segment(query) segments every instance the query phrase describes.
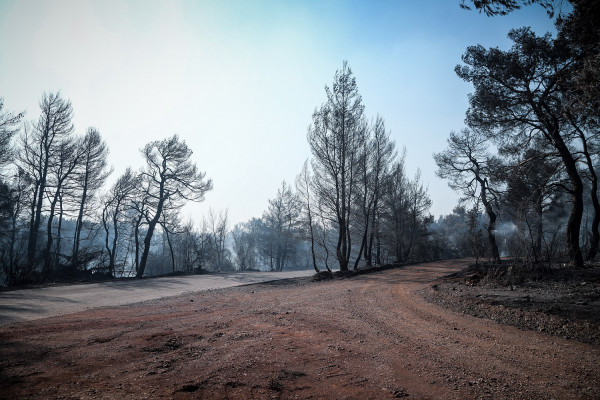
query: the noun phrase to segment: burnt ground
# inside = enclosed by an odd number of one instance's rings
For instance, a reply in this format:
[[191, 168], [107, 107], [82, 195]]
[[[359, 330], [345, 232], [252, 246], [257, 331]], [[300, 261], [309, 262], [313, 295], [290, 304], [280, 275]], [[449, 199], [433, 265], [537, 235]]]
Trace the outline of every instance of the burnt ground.
[[524, 330], [533, 330], [568, 339], [572, 339], [600, 346], [600, 266], [596, 265], [585, 269], [574, 269], [564, 265], [554, 265], [541, 268], [506, 262], [502, 265], [472, 265], [435, 283], [422, 293], [427, 299], [455, 311], [493, 320], [499, 323], [515, 326]]
[[[447, 278], [469, 265], [467, 261], [447, 261], [403, 267], [340, 279], [313, 281], [309, 278], [192, 293], [120, 307], [108, 307], [0, 327], [0, 398], [119, 399], [394, 399], [600, 399], [600, 348], [597, 343], [597, 324], [583, 312], [574, 317], [569, 307], [595, 307], [598, 282], [591, 276], [584, 279], [539, 282], [542, 287], [513, 283], [511, 287], [488, 284], [473, 271]], [[518, 321], [536, 321], [530, 327]], [[549, 284], [556, 295], [547, 296]]]

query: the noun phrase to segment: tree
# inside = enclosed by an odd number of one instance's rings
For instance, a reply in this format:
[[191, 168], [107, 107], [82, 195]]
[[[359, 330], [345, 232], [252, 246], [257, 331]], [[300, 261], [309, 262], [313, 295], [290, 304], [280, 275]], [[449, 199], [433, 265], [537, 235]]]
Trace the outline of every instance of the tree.
[[556, 189], [562, 174], [559, 168], [561, 162], [551, 155], [547, 154], [541, 146], [533, 146], [532, 148], [525, 150], [520, 157], [512, 162], [505, 178], [507, 186], [503, 201], [506, 205], [507, 211], [515, 214], [515, 221], [524, 223], [529, 234], [531, 251], [536, 262], [541, 259], [544, 234], [544, 213], [554, 201], [558, 194]]
[[[140, 270], [140, 252], [142, 251], [140, 230], [144, 224], [150, 205], [150, 199], [149, 192], [150, 188], [147, 184], [146, 186], [141, 185], [136, 188], [136, 192], [131, 202], [131, 207], [134, 212], [130, 216], [130, 222], [133, 227], [132, 235], [134, 243], [134, 261], [136, 276]], [[140, 172], [140, 185], [142, 181], [142, 176]]]
[[443, 151], [433, 155], [438, 168], [436, 175], [443, 179], [447, 179], [450, 187], [454, 190], [462, 192], [465, 198], [476, 202], [480, 200], [485, 208], [489, 221], [487, 229], [488, 239], [494, 261], [499, 262], [500, 258], [495, 236], [499, 191], [495, 184], [495, 176], [498, 172], [500, 165], [499, 159], [490, 155], [487, 150], [487, 137], [479, 132], [463, 128], [459, 133], [452, 132], [448, 140], [448, 147]]
[[[481, 12], [483, 11], [487, 16], [501, 15], [505, 15], [511, 12], [519, 9], [523, 6], [528, 6], [534, 4], [538, 4], [547, 10], [548, 14], [551, 18], [554, 14], [555, 8], [554, 4], [563, 0], [468, 0], [475, 8]], [[466, 4], [467, 0], [461, 0], [460, 7], [469, 10], [472, 8]]]
[[236, 259], [237, 268], [242, 271], [250, 270], [256, 268], [256, 239], [254, 234], [251, 230], [251, 224], [247, 223], [236, 224], [231, 234], [233, 241], [233, 249]]
[[[363, 253], [367, 266], [371, 266], [374, 260], [373, 247], [377, 231], [378, 216], [381, 212], [380, 207], [384, 181], [388, 176], [391, 163], [396, 156], [395, 143], [390, 140], [390, 133], [386, 131], [384, 119], [378, 115], [370, 130], [370, 135], [364, 142], [362, 161], [362, 183], [359, 187], [358, 200], [362, 212], [363, 232], [359, 254], [355, 262], [354, 269], [356, 269]], [[380, 263], [379, 259], [375, 258], [376, 263]]]
[[[556, 22], [558, 37], [552, 44], [552, 50], [561, 56], [552, 58], [542, 57], [542, 63], [559, 60], [559, 62], [547, 68], [546, 75], [556, 74], [551, 86], [545, 86], [547, 97], [560, 100], [561, 117], [570, 123], [580, 140], [579, 144], [572, 143], [572, 138], [563, 140], [569, 149], [581, 149], [580, 155], [576, 150], [572, 156], [576, 163], [583, 162], [584, 166], [579, 177], [591, 181], [590, 194], [594, 211], [594, 218], [591, 226], [592, 236], [589, 250], [586, 259], [593, 259], [597, 254], [600, 241], [600, 203], [597, 192], [597, 174], [594, 168], [600, 122], [600, 107], [597, 102], [600, 97], [600, 31], [597, 27], [600, 19], [600, 2], [593, 0], [569, 0], [572, 10], [568, 15], [559, 12]], [[575, 242], [575, 231], [578, 220], [577, 215], [582, 208], [583, 201], [578, 200], [580, 188], [571, 161], [560, 140], [556, 140], [563, 161], [572, 166], [566, 168], [572, 184], [569, 191], [574, 201], [572, 211], [567, 230], [569, 252], [574, 265], [582, 265], [582, 260]], [[520, 6], [537, 3], [546, 8], [551, 18], [556, 8], [561, 8], [563, 1], [553, 0], [469, 0], [476, 8], [490, 15], [504, 14], [520, 8]], [[532, 52], [531, 40], [522, 53]], [[463, 0], [460, 7], [469, 8]], [[551, 113], [558, 111], [555, 106]], [[544, 75], [531, 74], [532, 77]]]
[[429, 213], [432, 203], [427, 190], [421, 181], [421, 173], [418, 168], [414, 177], [409, 183], [407, 212], [408, 216], [408, 242], [407, 251], [405, 254], [405, 260], [425, 260], [429, 258], [427, 248], [429, 244], [428, 238], [429, 234], [428, 226], [433, 222], [433, 216]]
[[53, 220], [56, 214], [56, 205], [60, 206], [59, 224], [55, 254], [56, 265], [60, 250], [62, 211], [62, 205], [68, 179], [72, 176], [74, 170], [78, 164], [81, 156], [79, 142], [72, 142], [62, 141], [60, 148], [56, 149], [56, 158], [50, 167], [46, 188], [48, 192], [46, 195], [50, 202], [50, 206], [47, 217], [47, 227], [46, 232], [47, 236], [46, 245], [44, 252], [44, 277], [52, 270], [52, 262], [51, 253], [53, 241], [52, 229], [53, 225]]
[[598, 251], [600, 240], [600, 202], [598, 198], [598, 174], [594, 167], [600, 151], [600, 51], [600, 32], [597, 21], [600, 20], [600, 3], [592, 0], [572, 0], [573, 10], [571, 14], [557, 20], [558, 35], [557, 42], [561, 43], [569, 49], [572, 60], [569, 69], [569, 74], [565, 74], [561, 82], [561, 86], [566, 98], [565, 115], [580, 139], [580, 150], [585, 163], [583, 175], [591, 183], [590, 194], [594, 211], [594, 216], [591, 228], [592, 236], [590, 247], [586, 258], [590, 260], [594, 259]]
[[575, 138], [574, 134], [567, 127], [568, 121], [564, 114], [565, 106], [561, 80], [569, 74], [569, 68], [572, 60], [567, 49], [559, 43], [552, 41], [549, 35], [538, 37], [528, 28], [524, 28], [510, 31], [509, 36], [515, 44], [508, 52], [495, 49], [486, 50], [481, 46], [469, 47], [463, 57], [463, 61], [466, 65], [455, 67], [459, 77], [474, 84], [475, 92], [469, 97], [470, 107], [467, 113], [467, 124], [473, 128], [489, 133], [501, 147], [526, 148], [533, 139], [539, 137], [552, 147], [560, 159], [571, 183], [567, 189], [571, 196], [571, 213], [567, 226], [567, 245], [572, 266], [583, 267], [583, 258], [579, 242], [579, 235], [583, 211], [583, 183], [578, 167], [578, 160], [571, 147]]
[[570, 73], [564, 83], [564, 88], [568, 96], [568, 109], [573, 115], [584, 116], [586, 125], [590, 126], [597, 132], [600, 125], [600, 106], [599, 102], [600, 86], [600, 31], [597, 26], [600, 19], [600, 2], [593, 0], [570, 0], [574, 10], [568, 15], [557, 20], [558, 35], [557, 41], [569, 48], [573, 61], [570, 67]]
[[185, 201], [199, 201], [203, 200], [205, 193], [213, 188], [211, 179], [205, 180], [205, 173], [199, 172], [195, 164], [190, 160], [192, 152], [184, 141], [180, 141], [178, 135], [159, 141], [149, 142], [141, 151], [147, 165], [141, 174], [144, 190], [149, 199], [149, 205], [143, 214], [148, 226], [144, 240], [144, 247], [136, 277], [143, 277], [155, 228], [161, 219], [162, 213], [166, 210], [176, 210], [183, 206]]
[[598, 195], [598, 175], [596, 171], [595, 162], [598, 158], [600, 148], [598, 144], [598, 136], [600, 132], [594, 132], [591, 137], [584, 132], [581, 127], [574, 122], [574, 118], [569, 118], [572, 124], [579, 136], [581, 144], [581, 151], [587, 171], [581, 173], [591, 182], [590, 195], [594, 211], [594, 215], [591, 228], [592, 232], [592, 238], [588, 254], [586, 260], [593, 260], [598, 252], [600, 241], [600, 203]]
[[177, 235], [175, 244], [177, 251], [177, 255], [180, 260], [180, 265], [182, 266], [182, 270], [188, 272], [198, 271], [202, 263], [201, 254], [201, 244], [202, 238], [200, 233], [194, 229], [192, 220], [189, 220], [183, 225], [181, 234]]
[[106, 170], [107, 163], [108, 149], [107, 145], [102, 139], [99, 132], [94, 128], [89, 127], [80, 145], [81, 157], [75, 175], [78, 187], [81, 191], [78, 202], [78, 213], [75, 227], [71, 265], [73, 270], [78, 269], [81, 237], [81, 233], [84, 221], [84, 217], [97, 192], [103, 185], [106, 179], [111, 172]]
[[332, 88], [326, 87], [327, 101], [313, 113], [313, 122], [308, 131], [307, 137], [313, 157], [312, 164], [314, 176], [315, 194], [328, 212], [329, 216], [337, 225], [338, 236], [336, 248], [336, 256], [341, 270], [348, 270], [352, 251], [351, 227], [352, 223], [352, 202], [359, 179], [360, 158], [365, 138], [366, 125], [363, 118], [364, 107], [352, 71], [345, 61], [341, 70], [336, 71]]
[[17, 283], [26, 274], [31, 271], [24, 263], [26, 243], [19, 233], [23, 232], [21, 219], [28, 185], [24, 177], [24, 171], [18, 170], [10, 184], [0, 180], [0, 262], [3, 266], [5, 278], [5, 283], [9, 285]]
[[140, 177], [134, 174], [130, 168], [127, 168], [123, 175], [119, 177], [112, 187], [104, 197], [104, 202], [102, 210], [102, 223], [105, 233], [105, 247], [109, 255], [108, 270], [110, 275], [114, 276], [115, 267], [120, 234], [120, 226], [124, 223], [128, 209], [138, 186]]
[[19, 130], [17, 126], [23, 117], [24, 113], [15, 114], [11, 112], [7, 112], [3, 111], [4, 105], [4, 99], [0, 96], [0, 177], [3, 177], [3, 167], [12, 160], [11, 142], [12, 138]]
[[40, 102], [41, 114], [38, 120], [25, 130], [21, 140], [21, 150], [19, 157], [21, 167], [27, 174], [27, 178], [31, 183], [33, 192], [30, 204], [30, 216], [27, 258], [27, 263], [33, 266], [35, 260], [45, 194], [49, 170], [55, 165], [63, 144], [69, 142], [73, 131], [72, 118], [72, 107], [70, 101], [63, 99], [59, 93], [43, 94]]
[[4, 168], [13, 158], [13, 153], [11, 143], [13, 136], [19, 132], [18, 125], [23, 117], [23, 113], [16, 114], [9, 112], [3, 111], [4, 105], [4, 100], [0, 96], [0, 252], [7, 252], [1, 261], [5, 268], [5, 275], [7, 279], [12, 280], [15, 274], [13, 272], [15, 265], [14, 251], [16, 231], [16, 223], [20, 213], [21, 207], [23, 183], [22, 174], [20, 171], [14, 171], [14, 180], [18, 184], [15, 186], [4, 180], [11, 174], [5, 173]]
[[169, 249], [170, 256], [171, 262], [171, 271], [176, 273], [176, 263], [174, 251], [173, 240], [173, 236], [183, 233], [180, 220], [177, 213], [169, 210], [163, 210], [162, 217], [161, 221], [159, 222], [162, 230], [163, 238], [163, 259], [164, 257], [164, 242], [166, 238]]
[[480, 228], [479, 230], [478, 218], [480, 214], [479, 209], [479, 199], [477, 199], [474, 204], [472, 208], [467, 212], [467, 226], [468, 230], [469, 242], [471, 246], [471, 252], [476, 258], [476, 264], [478, 264], [481, 254], [483, 246], [482, 241], [482, 233]]
[[392, 257], [393, 263], [404, 263], [419, 257], [414, 257], [414, 251], [417, 244], [427, 236], [427, 219], [431, 203], [426, 190], [420, 181], [420, 171], [416, 173], [415, 178], [411, 181], [406, 175], [404, 165], [404, 155], [391, 165], [390, 170], [384, 181], [384, 191], [382, 199], [383, 207], [380, 218], [385, 249]]
[[[469, 212], [465, 209], [464, 205], [458, 205], [454, 208], [452, 213], [444, 216], [440, 216], [436, 222], [432, 224], [431, 228], [433, 232], [437, 237], [441, 237], [444, 242], [444, 249], [443, 253], [445, 258], [457, 258], [476, 255], [472, 251], [472, 244], [469, 239], [472, 236], [468, 229], [469, 221]], [[479, 205], [476, 203], [473, 208], [477, 209]]]
[[301, 209], [300, 213], [305, 215], [301, 219], [301, 224], [303, 223], [308, 229], [308, 235], [306, 235], [310, 241], [312, 263], [316, 273], [319, 273], [320, 271], [317, 265], [315, 247], [315, 229], [314, 225], [315, 221], [314, 214], [314, 206], [312, 203], [313, 200], [311, 196], [312, 192], [311, 186], [312, 178], [308, 166], [308, 160], [303, 165], [301, 173], [296, 178], [296, 191], [298, 195], [298, 199], [300, 203]]
[[[213, 237], [212, 228], [209, 220], [205, 217], [203, 217], [201, 223], [196, 239], [196, 247], [197, 260], [199, 268], [208, 269], [216, 264], [217, 253], [214, 245], [215, 241]], [[212, 209], [209, 209], [209, 216], [210, 216]]]
[[211, 236], [211, 246], [214, 252], [214, 267], [220, 270], [226, 266], [227, 256], [226, 239], [229, 232], [228, 210], [216, 212], [211, 208], [209, 212], [208, 222]]
[[264, 213], [263, 218], [269, 234], [270, 264], [271, 270], [278, 271], [282, 271], [290, 257], [294, 249], [295, 242], [293, 239], [296, 233], [296, 229], [300, 212], [300, 205], [297, 196], [291, 192], [291, 188], [284, 180], [281, 186], [278, 190], [276, 197], [269, 200], [268, 210]]

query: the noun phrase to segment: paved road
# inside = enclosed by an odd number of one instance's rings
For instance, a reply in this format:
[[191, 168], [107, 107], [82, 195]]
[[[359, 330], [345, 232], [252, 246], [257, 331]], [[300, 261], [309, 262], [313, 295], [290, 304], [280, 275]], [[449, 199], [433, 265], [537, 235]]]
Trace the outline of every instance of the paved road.
[[184, 293], [237, 286], [290, 278], [310, 276], [315, 272], [309, 269], [304, 271], [260, 272], [197, 275], [178, 277], [168, 277], [130, 281], [123, 281], [61, 286], [0, 292], [0, 325], [43, 318], [72, 313], [98, 307], [116, 306], [180, 295]]

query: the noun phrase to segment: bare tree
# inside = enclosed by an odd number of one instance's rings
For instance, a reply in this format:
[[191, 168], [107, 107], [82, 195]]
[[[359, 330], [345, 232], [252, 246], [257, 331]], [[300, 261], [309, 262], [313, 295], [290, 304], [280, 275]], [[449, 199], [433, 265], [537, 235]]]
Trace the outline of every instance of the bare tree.
[[[332, 255], [330, 249], [336, 246], [331, 244], [339, 238], [339, 231], [333, 232], [334, 230], [331, 226], [334, 221], [331, 221], [327, 215], [331, 215], [327, 211], [322, 199], [318, 197], [315, 199], [317, 200], [315, 210], [315, 242], [324, 254], [322, 256], [325, 268], [328, 272], [332, 272], [329, 263], [330, 256]], [[313, 177], [313, 183], [315, 178]]]
[[[214, 243], [213, 236], [209, 220], [203, 216], [197, 236], [196, 245], [197, 260], [199, 268], [204, 269], [208, 269], [210, 266], [215, 264], [214, 260], [216, 257], [216, 251], [214, 247]], [[209, 209], [209, 215], [211, 210]]]
[[43, 272], [45, 277], [51, 271], [52, 265], [52, 260], [51, 253], [53, 241], [52, 229], [53, 225], [53, 220], [56, 214], [56, 207], [58, 203], [60, 208], [59, 225], [57, 237], [57, 244], [55, 252], [55, 260], [59, 256], [60, 248], [63, 197], [65, 194], [66, 181], [71, 178], [82, 154], [78, 151], [81, 151], [80, 144], [76, 141], [67, 142], [66, 140], [61, 143], [60, 148], [56, 149], [56, 160], [51, 164], [46, 187], [48, 200], [50, 201], [50, 205], [47, 217], [47, 227], [46, 231], [47, 237], [44, 253], [44, 268]]
[[296, 195], [292, 193], [291, 188], [284, 180], [281, 186], [278, 190], [277, 195], [274, 199], [270, 199], [268, 208], [263, 217], [270, 234], [271, 264], [271, 269], [277, 271], [282, 271], [292, 252], [295, 244], [293, 238], [298, 222], [298, 218], [300, 211], [300, 205]]
[[21, 138], [21, 151], [19, 155], [20, 166], [26, 172], [33, 189], [30, 205], [30, 216], [27, 261], [29, 265], [33, 265], [35, 260], [45, 195], [49, 170], [55, 163], [60, 154], [60, 150], [64, 142], [68, 141], [73, 130], [72, 119], [72, 109], [70, 101], [63, 99], [59, 93], [44, 94], [40, 102], [41, 114], [38, 120], [25, 130]]
[[384, 243], [383, 249], [378, 250], [387, 252], [393, 256], [392, 262], [403, 263], [414, 260], [416, 245], [427, 236], [427, 220], [429, 208], [431, 203], [426, 190], [420, 181], [420, 172], [416, 173], [415, 177], [412, 181], [405, 175], [404, 154], [393, 163], [384, 183], [385, 191], [382, 197], [383, 208], [381, 212], [382, 239]]
[[251, 223], [240, 223], [236, 224], [231, 234], [233, 241], [233, 250], [235, 255], [237, 268], [242, 271], [256, 268], [256, 238], [251, 229]]
[[432, 203], [427, 189], [421, 181], [421, 173], [418, 168], [413, 179], [409, 181], [407, 212], [407, 223], [408, 227], [407, 231], [408, 243], [404, 256], [406, 260], [423, 260], [428, 257], [424, 248], [428, 243], [427, 238], [429, 234], [428, 225], [432, 222], [433, 218], [429, 212]]
[[78, 201], [79, 208], [75, 227], [71, 265], [73, 270], [78, 269], [81, 237], [81, 233], [84, 222], [84, 218], [90, 205], [95, 198], [97, 192], [103, 185], [107, 177], [112, 171], [106, 170], [107, 163], [108, 149], [107, 145], [102, 139], [99, 132], [94, 128], [89, 127], [80, 145], [81, 156], [77, 170], [75, 172], [76, 183], [81, 192]]
[[11, 112], [3, 111], [4, 105], [4, 99], [0, 96], [0, 177], [3, 177], [3, 167], [12, 160], [13, 153], [11, 147], [11, 142], [12, 138], [19, 130], [17, 126], [20, 122], [24, 114], [24, 113], [15, 114]]
[[362, 185], [359, 186], [359, 198], [357, 202], [361, 205], [363, 224], [363, 232], [360, 250], [354, 268], [356, 269], [363, 253], [367, 266], [371, 266], [374, 260], [373, 249], [374, 242], [377, 232], [377, 216], [380, 212], [383, 182], [389, 173], [389, 169], [393, 160], [396, 156], [395, 143], [390, 140], [389, 132], [386, 130], [383, 118], [378, 115], [373, 125], [370, 130], [370, 136], [364, 143], [364, 147], [362, 160], [363, 164], [361, 173], [362, 175]]
[[177, 235], [175, 243], [176, 253], [183, 271], [190, 272], [197, 271], [201, 265], [201, 239], [202, 241], [201, 233], [194, 229], [193, 222], [189, 219], [182, 227], [181, 234]]
[[311, 256], [313, 267], [318, 274], [320, 271], [317, 265], [315, 247], [315, 226], [314, 209], [311, 186], [312, 178], [308, 166], [308, 160], [303, 165], [301, 173], [296, 177], [296, 189], [299, 199], [301, 205], [301, 209], [304, 214], [303, 223], [308, 229], [308, 239], [310, 240], [311, 252]]
[[544, 235], [544, 213], [559, 195], [557, 188], [561, 183], [560, 179], [563, 175], [560, 169], [560, 161], [550, 153], [544, 150], [541, 143], [526, 150], [517, 159], [512, 161], [505, 178], [506, 182], [506, 192], [503, 197], [503, 201], [507, 210], [516, 214], [513, 218], [517, 223], [523, 222], [529, 236], [531, 252], [535, 261], [541, 260]]
[[139, 176], [135, 175], [129, 167], [124, 173], [114, 184], [109, 191], [104, 197], [104, 202], [102, 210], [102, 223], [105, 233], [105, 247], [108, 253], [109, 259], [108, 265], [109, 275], [114, 276], [115, 267], [121, 228], [125, 222], [126, 214], [139, 184]]
[[473, 130], [463, 129], [459, 133], [453, 132], [449, 136], [447, 149], [439, 153], [434, 154], [435, 161], [438, 166], [436, 173], [440, 178], [448, 180], [448, 184], [452, 189], [460, 192], [468, 199], [474, 201], [481, 201], [486, 211], [489, 220], [487, 231], [493, 260], [500, 261], [498, 248], [495, 237], [496, 222], [499, 193], [494, 184], [494, 174], [498, 169], [500, 163], [498, 159], [490, 155], [487, 150], [487, 137]]
[[[23, 198], [23, 194], [24, 183], [22, 171], [5, 171], [4, 167], [12, 161], [14, 154], [11, 141], [13, 137], [18, 133], [19, 129], [18, 125], [23, 116], [23, 113], [16, 114], [4, 111], [4, 100], [0, 96], [0, 262], [3, 266], [7, 283], [12, 283], [16, 276], [15, 250], [17, 222], [21, 212]], [[12, 179], [8, 177], [12, 175]]]
[[23, 232], [22, 219], [23, 207], [25, 203], [27, 189], [29, 188], [28, 184], [24, 176], [24, 172], [19, 169], [13, 178], [10, 184], [0, 181], [0, 213], [2, 218], [0, 220], [0, 261], [3, 266], [5, 277], [5, 283], [9, 285], [17, 283], [20, 279], [30, 271], [29, 267], [23, 263], [25, 256], [26, 238], [20, 238], [19, 232]]
[[341, 270], [348, 270], [352, 251], [352, 238], [351, 234], [353, 198], [359, 178], [360, 159], [364, 141], [366, 125], [363, 119], [364, 106], [356, 84], [356, 81], [348, 64], [344, 62], [341, 70], [336, 71], [332, 88], [326, 86], [327, 102], [314, 112], [313, 121], [307, 136], [313, 157], [312, 163], [316, 195], [335, 221], [337, 225], [338, 237], [336, 248], [336, 256]]
[[227, 258], [226, 255], [227, 251], [226, 246], [226, 239], [229, 232], [228, 210], [216, 212], [211, 208], [209, 211], [208, 223], [210, 227], [210, 231], [212, 240], [212, 244], [215, 254], [215, 267], [220, 270], [225, 267]]
[[[133, 227], [132, 235], [134, 243], [134, 264], [136, 273], [136, 277], [140, 268], [140, 252], [142, 251], [141, 234], [141, 230], [145, 223], [146, 219], [147, 211], [150, 207], [150, 196], [147, 194], [150, 188], [148, 186], [144, 187], [137, 187], [135, 195], [131, 202], [131, 207], [134, 212], [130, 216], [130, 222]], [[139, 175], [141, 184], [141, 175]]]
[[154, 141], [149, 143], [141, 150], [147, 165], [142, 172], [142, 183], [149, 198], [149, 206], [143, 215], [148, 224], [144, 242], [144, 247], [136, 277], [143, 277], [150, 249], [152, 237], [155, 229], [160, 220], [164, 210], [176, 210], [183, 206], [185, 201], [199, 201], [203, 200], [205, 193], [212, 189], [212, 181], [204, 179], [205, 173], [199, 172], [195, 164], [190, 160], [192, 152], [184, 141], [180, 141], [177, 135], [160, 141]]
[[163, 236], [163, 254], [164, 252], [164, 240], [166, 239], [168, 245], [171, 263], [171, 271], [176, 273], [176, 259], [174, 251], [173, 237], [184, 232], [181, 226], [181, 222], [176, 212], [169, 210], [164, 210], [162, 214], [162, 218], [160, 224], [162, 230]]

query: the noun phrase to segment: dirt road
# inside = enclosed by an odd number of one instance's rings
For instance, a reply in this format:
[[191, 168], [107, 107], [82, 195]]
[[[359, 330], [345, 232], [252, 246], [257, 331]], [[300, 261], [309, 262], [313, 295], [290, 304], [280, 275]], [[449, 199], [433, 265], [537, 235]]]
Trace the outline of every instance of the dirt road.
[[163, 277], [148, 279], [128, 281], [113, 281], [90, 284], [80, 284], [0, 292], [0, 325], [14, 322], [38, 319], [81, 311], [98, 307], [117, 306], [175, 296], [190, 292], [231, 287], [282, 279], [310, 276], [315, 273], [312, 269], [302, 271], [266, 272], [249, 272], [214, 274], [193, 275], [178, 277]]
[[195, 293], [135, 305], [99, 309], [0, 327], [0, 398], [85, 398], [266, 399], [378, 399], [395, 398], [422, 399], [547, 399], [600, 398], [600, 347], [522, 330], [451, 311], [423, 300], [422, 294], [436, 278], [459, 269], [461, 264], [447, 262], [419, 265], [341, 280], [318, 282], [301, 279]]

